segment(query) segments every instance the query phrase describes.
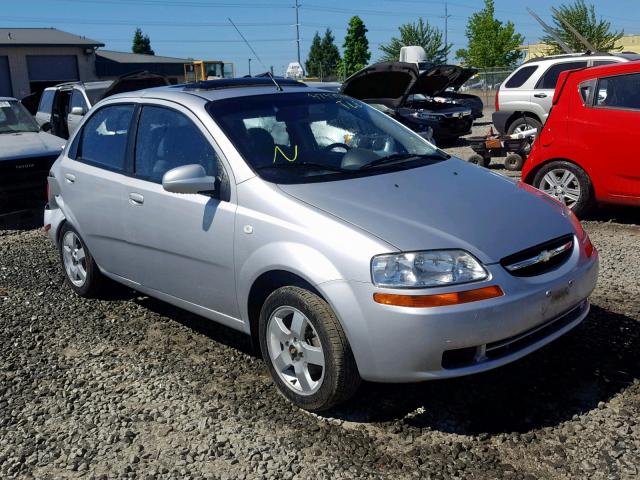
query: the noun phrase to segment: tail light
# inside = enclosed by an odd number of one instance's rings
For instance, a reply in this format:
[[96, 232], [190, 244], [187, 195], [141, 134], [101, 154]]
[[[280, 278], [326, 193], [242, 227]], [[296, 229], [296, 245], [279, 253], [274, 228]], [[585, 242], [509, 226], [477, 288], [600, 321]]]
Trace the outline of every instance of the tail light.
[[499, 86], [496, 90], [495, 97], [495, 102], [494, 100], [495, 107], [495, 111], [499, 111], [499, 94], [500, 88]]

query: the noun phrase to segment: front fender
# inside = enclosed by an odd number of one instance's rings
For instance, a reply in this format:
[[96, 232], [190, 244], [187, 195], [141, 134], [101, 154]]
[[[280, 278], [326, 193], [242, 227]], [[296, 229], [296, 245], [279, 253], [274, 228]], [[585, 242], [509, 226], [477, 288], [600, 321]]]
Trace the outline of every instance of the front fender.
[[339, 269], [323, 254], [310, 246], [295, 242], [279, 241], [262, 246], [252, 252], [237, 268], [237, 290], [241, 316], [247, 322], [249, 318], [248, 305], [244, 300], [248, 298], [252, 286], [259, 276], [269, 271], [282, 270], [294, 274], [302, 278], [314, 286], [330, 281], [343, 279]]

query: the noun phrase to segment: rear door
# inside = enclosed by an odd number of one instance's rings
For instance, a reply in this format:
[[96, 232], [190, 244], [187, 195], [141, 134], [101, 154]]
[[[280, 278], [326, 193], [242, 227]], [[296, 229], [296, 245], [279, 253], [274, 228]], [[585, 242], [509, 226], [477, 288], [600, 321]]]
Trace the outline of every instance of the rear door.
[[127, 204], [124, 198], [124, 184], [127, 172], [127, 144], [135, 108], [134, 104], [112, 104], [103, 107], [91, 115], [72, 143], [68, 153], [61, 162], [62, 177], [59, 181], [65, 216], [80, 233], [99, 266], [112, 274], [123, 276], [132, 259], [126, 257], [126, 239], [123, 226], [123, 217], [126, 213]]
[[[67, 123], [69, 135], [70, 137], [78, 127], [84, 115], [89, 109], [83, 93], [80, 89], [74, 88], [71, 96], [69, 108], [69, 112], [67, 115]], [[78, 108], [82, 109], [82, 113], [72, 113], [74, 108], [78, 109]]]
[[46, 89], [43, 91], [35, 118], [38, 124], [42, 127], [46, 123], [51, 123], [51, 119], [52, 111], [56, 93], [56, 88]]
[[594, 160], [601, 163], [599, 170], [603, 176], [604, 186], [609, 195], [620, 200], [635, 198], [640, 200], [640, 153], [635, 144], [636, 140], [640, 135], [640, 73], [631, 73], [621, 75], [599, 78], [593, 97], [593, 108], [587, 108], [588, 122], [592, 130], [591, 138]]
[[587, 60], [577, 60], [573, 61], [569, 61], [556, 63], [549, 67], [536, 83], [535, 87], [531, 93], [530, 99], [531, 103], [538, 106], [537, 110], [543, 123], [546, 119], [551, 108], [555, 88], [559, 75], [564, 71], [583, 68], [587, 66]]

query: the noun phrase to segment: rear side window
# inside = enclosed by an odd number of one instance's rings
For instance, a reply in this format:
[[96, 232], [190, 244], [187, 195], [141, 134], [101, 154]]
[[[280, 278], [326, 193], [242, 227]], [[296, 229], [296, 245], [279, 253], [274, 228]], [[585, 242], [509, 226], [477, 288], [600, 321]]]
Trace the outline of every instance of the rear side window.
[[555, 89], [555, 88], [559, 75], [564, 71], [583, 68], [587, 66], [587, 61], [576, 61], [574, 62], [569, 62], [559, 63], [552, 66], [547, 70], [538, 82], [535, 88], [544, 89]]
[[44, 90], [39, 103], [38, 112], [47, 113], [52, 113], [52, 107], [55, 94], [55, 90]]
[[135, 172], [137, 177], [160, 183], [165, 172], [177, 167], [190, 164], [201, 164], [209, 176], [216, 172], [217, 156], [211, 144], [189, 118], [177, 111], [161, 107], [145, 106], [142, 111], [138, 126], [135, 151]]
[[602, 66], [616, 63], [620, 63], [615, 61], [609, 60], [597, 60], [593, 62], [593, 66]]
[[96, 112], [84, 125], [80, 142], [78, 146], [78, 160], [114, 171], [123, 171], [125, 167], [125, 159], [128, 133], [134, 111], [134, 105], [111, 105], [103, 108]]
[[595, 103], [596, 106], [604, 108], [627, 109], [640, 110], [640, 97], [638, 93], [640, 90], [640, 72], [634, 74], [622, 75], [611, 77], [606, 77], [599, 79], [597, 89], [597, 95]]
[[592, 96], [596, 81], [597, 80], [587, 80], [589, 81], [582, 82], [579, 86], [579, 91], [582, 101], [583, 105], [589, 106], [593, 104]]
[[522, 86], [531, 76], [537, 69], [539, 67], [536, 65], [532, 65], [530, 66], [526, 66], [521, 68], [513, 74], [513, 75], [505, 84], [505, 88], [517, 88]]

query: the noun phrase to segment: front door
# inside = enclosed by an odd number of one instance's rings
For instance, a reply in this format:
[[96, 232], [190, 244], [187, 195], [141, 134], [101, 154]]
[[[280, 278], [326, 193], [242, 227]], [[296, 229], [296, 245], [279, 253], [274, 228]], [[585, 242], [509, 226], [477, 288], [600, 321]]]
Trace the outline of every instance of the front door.
[[[78, 127], [82, 120], [84, 115], [88, 110], [88, 106], [81, 91], [77, 89], [74, 89], [71, 96], [69, 108], [69, 112], [67, 115], [67, 122], [69, 137], [73, 134]], [[77, 109], [81, 109], [82, 113], [73, 113], [73, 108]]]
[[[134, 175], [125, 181], [125, 197], [128, 207], [125, 217], [127, 233], [133, 261], [129, 266], [128, 277], [154, 290], [235, 318], [239, 316], [235, 287], [233, 238], [236, 207], [225, 168], [209, 139], [209, 135], [188, 110], [148, 104], [143, 106], [139, 120], [135, 148]], [[170, 193], [164, 190], [161, 184], [164, 173], [173, 168], [189, 164], [202, 164], [209, 175], [217, 174], [221, 179], [215, 195]]]

